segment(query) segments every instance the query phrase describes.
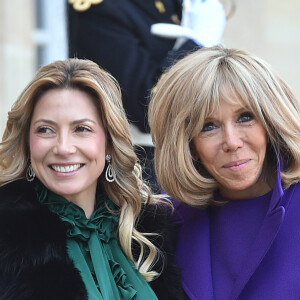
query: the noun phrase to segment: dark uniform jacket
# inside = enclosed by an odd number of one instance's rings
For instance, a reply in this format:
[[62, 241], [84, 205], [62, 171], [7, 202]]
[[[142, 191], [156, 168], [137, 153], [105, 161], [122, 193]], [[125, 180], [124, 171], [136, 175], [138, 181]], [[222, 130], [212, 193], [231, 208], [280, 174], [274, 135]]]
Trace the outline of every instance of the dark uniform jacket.
[[[66, 231], [64, 225], [57, 215], [49, 211], [47, 207], [39, 203], [32, 185], [24, 180], [17, 180], [0, 188], [0, 300], [87, 300], [87, 292], [79, 272], [67, 255], [66, 242]], [[173, 263], [173, 242], [171, 241], [173, 230], [168, 222], [168, 213], [161, 207], [150, 205], [143, 210], [139, 222], [138, 229], [150, 232], [158, 232], [163, 235], [155, 241], [156, 245], [168, 254], [165, 258], [165, 267], [160, 277], [151, 284], [159, 299], [183, 299], [178, 268]], [[161, 259], [154, 269], [159, 270], [163, 265]]]
[[181, 17], [182, 5], [180, 0], [104, 0], [99, 4], [91, 5], [87, 10], [81, 11], [75, 10], [72, 5], [68, 3], [68, 17], [69, 53], [70, 57], [86, 58], [94, 61], [112, 74], [119, 81], [123, 94], [123, 103], [129, 119], [143, 132], [148, 132], [148, 125], [146, 115], [150, 92], [164, 69], [176, 60], [197, 47], [195, 43], [189, 40], [176, 51], [172, 50], [175, 40], [158, 37], [151, 34], [150, 29], [151, 25], [157, 23], [178, 23]]

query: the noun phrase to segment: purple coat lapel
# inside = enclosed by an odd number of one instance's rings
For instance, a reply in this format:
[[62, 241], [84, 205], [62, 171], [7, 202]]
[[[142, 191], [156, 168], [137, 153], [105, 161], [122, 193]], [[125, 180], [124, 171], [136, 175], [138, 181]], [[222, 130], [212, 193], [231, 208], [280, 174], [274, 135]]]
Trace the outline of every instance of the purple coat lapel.
[[273, 190], [268, 212], [260, 230], [250, 250], [246, 261], [242, 268], [240, 273], [234, 285], [230, 298], [231, 300], [237, 299], [239, 295], [251, 277], [270, 248], [277, 234], [284, 219], [285, 215], [285, 208], [279, 205], [281, 199], [283, 195], [283, 190], [281, 185], [280, 170], [280, 163], [278, 160], [277, 167], [277, 174], [276, 183]]
[[[183, 204], [179, 204], [175, 202], [176, 215], [175, 222], [184, 224], [180, 227], [176, 258], [176, 263], [182, 268], [182, 277], [183, 285], [190, 299], [195, 300], [203, 299], [208, 300], [214, 299], [212, 280], [210, 246], [210, 235], [209, 216], [208, 211], [201, 211]], [[245, 286], [271, 247], [277, 235], [285, 216], [285, 208], [293, 192], [293, 187], [288, 190], [283, 198], [283, 191], [280, 178], [280, 164], [278, 161], [277, 178], [273, 191], [267, 215], [246, 260], [236, 281], [233, 287], [231, 295], [229, 299], [232, 300], [237, 299]]]
[[[210, 241], [209, 226], [206, 225], [209, 224], [208, 214], [204, 211], [198, 211], [194, 215], [195, 209], [192, 213], [189, 206], [182, 205], [180, 208], [183, 218], [187, 217], [190, 219], [185, 221], [186, 226], [182, 226], [179, 236], [178, 245], [176, 253], [175, 262], [181, 267], [182, 275], [182, 283], [184, 288], [190, 299], [195, 300], [201, 299], [210, 300], [214, 300], [211, 274], [210, 247]], [[200, 294], [202, 298], [198, 298]]]

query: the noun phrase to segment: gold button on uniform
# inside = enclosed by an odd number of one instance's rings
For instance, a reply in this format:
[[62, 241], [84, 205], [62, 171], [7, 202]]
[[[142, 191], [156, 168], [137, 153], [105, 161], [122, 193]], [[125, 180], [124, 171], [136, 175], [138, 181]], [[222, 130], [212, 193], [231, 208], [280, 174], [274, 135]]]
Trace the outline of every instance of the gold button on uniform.
[[155, 6], [160, 13], [164, 13], [166, 10], [164, 5], [162, 1], [157, 0], [156, 2], [155, 0]]

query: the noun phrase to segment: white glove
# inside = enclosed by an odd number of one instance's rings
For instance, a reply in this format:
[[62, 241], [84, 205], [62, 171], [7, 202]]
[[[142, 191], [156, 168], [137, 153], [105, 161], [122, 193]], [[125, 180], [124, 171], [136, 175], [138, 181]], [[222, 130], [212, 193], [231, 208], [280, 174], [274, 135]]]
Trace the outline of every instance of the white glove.
[[223, 5], [217, 0], [184, 0], [183, 6], [181, 26], [175, 24], [161, 23], [153, 24], [151, 27], [151, 34], [165, 38], [176, 39], [174, 49], [178, 49], [187, 39], [192, 39], [196, 43], [205, 47], [208, 47], [216, 45], [220, 43], [226, 24], [226, 14]]
[[187, 37], [195, 41], [196, 43], [205, 47], [208, 47], [216, 45], [220, 43], [225, 28], [226, 22], [226, 14], [223, 6], [219, 0], [184, 0], [183, 4], [182, 19], [181, 25], [186, 28], [189, 28], [190, 30]]

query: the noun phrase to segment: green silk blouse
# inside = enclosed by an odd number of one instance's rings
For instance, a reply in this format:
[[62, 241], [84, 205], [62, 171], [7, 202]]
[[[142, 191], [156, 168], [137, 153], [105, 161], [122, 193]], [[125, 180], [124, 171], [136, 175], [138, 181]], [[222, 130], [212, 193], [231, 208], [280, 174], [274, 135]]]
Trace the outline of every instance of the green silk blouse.
[[116, 300], [121, 299], [127, 300], [131, 299], [136, 300], [151, 300], [158, 299], [149, 285], [135, 267], [132, 261], [125, 256], [118, 242], [117, 233], [118, 217], [111, 212], [117, 209], [116, 205], [106, 196], [99, 194], [97, 196], [96, 206], [95, 210], [89, 219], [87, 219], [84, 212], [79, 206], [52, 192], [39, 183], [36, 186], [39, 202], [47, 206], [50, 211], [58, 215], [66, 227], [67, 233], [67, 251], [69, 256], [73, 261], [75, 266], [80, 272], [88, 293], [89, 300]]

